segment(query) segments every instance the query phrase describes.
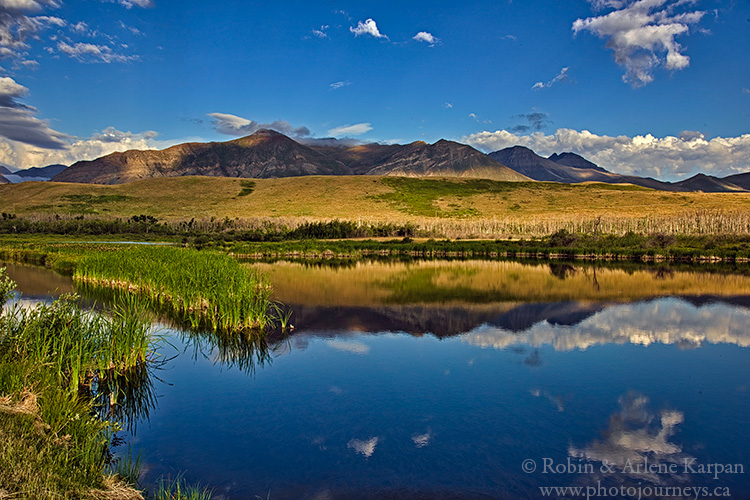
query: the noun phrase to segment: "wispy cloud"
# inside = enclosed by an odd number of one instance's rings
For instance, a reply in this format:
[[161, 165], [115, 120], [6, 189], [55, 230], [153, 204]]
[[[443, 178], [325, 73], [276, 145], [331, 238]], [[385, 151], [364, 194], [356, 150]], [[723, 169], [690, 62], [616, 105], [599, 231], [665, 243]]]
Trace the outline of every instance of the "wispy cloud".
[[440, 44], [440, 39], [433, 36], [431, 33], [422, 31], [418, 33], [412, 38], [417, 41], [422, 42], [429, 44], [429, 46], [433, 47]]
[[746, 94], [750, 94], [750, 88], [744, 88], [743, 87], [742, 92]]
[[370, 18], [365, 21], [359, 21], [357, 27], [350, 27], [350, 30], [355, 36], [368, 35], [378, 38], [388, 39], [388, 36], [380, 32], [375, 21]]
[[232, 114], [218, 113], [208, 113], [207, 116], [211, 117], [213, 127], [217, 132], [228, 135], [237, 136], [243, 136], [252, 134], [261, 129], [271, 129], [293, 137], [306, 137], [310, 136], [310, 131], [306, 126], [294, 127], [288, 122], [283, 120], [279, 120], [269, 123], [261, 123]]
[[352, 82], [348, 81], [339, 81], [330, 84], [329, 87], [330, 90], [337, 90], [344, 87], [351, 85], [352, 85]]
[[445, 102], [443, 105], [444, 108], [449, 109], [453, 108], [453, 104], [449, 102]]
[[365, 134], [373, 129], [370, 123], [361, 123], [357, 124], [351, 125], [346, 125], [338, 127], [328, 130], [328, 135], [336, 137], [341, 136], [353, 136]]
[[81, 62], [88, 63], [123, 63], [131, 61], [138, 60], [139, 56], [129, 56], [117, 52], [107, 45], [103, 45], [81, 42], [70, 44], [61, 40], [57, 45], [57, 49], [62, 53]]
[[121, 5], [129, 9], [133, 7], [150, 8], [154, 7], [155, 5], [153, 0], [102, 0], [109, 3], [116, 3]]
[[323, 25], [318, 29], [314, 29], [312, 30], [312, 34], [319, 38], [328, 38], [326, 31], [329, 27], [328, 25]]
[[564, 67], [553, 79], [547, 82], [538, 82], [533, 85], [532, 90], [539, 90], [550, 87], [559, 82], [564, 82], [569, 81], [569, 74], [568, 76], [569, 67]]
[[615, 62], [625, 68], [624, 81], [636, 88], [653, 82], [655, 69], [662, 66], [670, 70], [680, 70], [688, 67], [691, 59], [683, 53], [684, 49], [676, 40], [677, 36], [689, 34], [690, 26], [698, 23], [705, 13], [701, 11], [690, 11], [677, 13], [678, 8], [696, 3], [690, 0], [591, 0], [592, 7], [596, 10], [611, 8], [617, 9], [604, 15], [575, 20], [572, 26], [573, 33], [577, 34], [583, 31], [588, 31], [599, 37], [607, 40], [607, 48], [613, 50]]
[[549, 135], [538, 131], [525, 136], [506, 130], [480, 132], [464, 137], [464, 142], [487, 152], [517, 145], [527, 146], [543, 156], [566, 151], [575, 152], [603, 167], [618, 173], [654, 177], [667, 180], [682, 179], [699, 172], [724, 176], [750, 171], [750, 134], [733, 137], [717, 137], [707, 140], [703, 134], [693, 131], [686, 131], [676, 136], [656, 137], [650, 134], [633, 136], [616, 136], [598, 135], [586, 130], [580, 131], [562, 128]]
[[340, 351], [347, 352], [364, 355], [370, 353], [370, 347], [364, 343], [351, 341], [335, 340], [329, 340], [327, 343], [329, 347]]

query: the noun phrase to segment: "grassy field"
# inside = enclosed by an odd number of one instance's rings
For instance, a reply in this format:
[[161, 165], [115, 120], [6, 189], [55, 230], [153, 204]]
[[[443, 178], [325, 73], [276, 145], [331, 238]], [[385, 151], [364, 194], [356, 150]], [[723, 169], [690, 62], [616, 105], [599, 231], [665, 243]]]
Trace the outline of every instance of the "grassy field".
[[115, 186], [33, 182], [0, 186], [1, 211], [25, 217], [77, 216], [111, 218], [127, 218], [144, 213], [164, 221], [225, 219], [254, 221], [263, 220], [292, 227], [308, 221], [339, 219], [365, 223], [412, 223], [425, 232], [436, 236], [490, 238], [517, 235], [543, 235], [565, 228], [569, 231], [623, 233], [628, 231], [678, 233], [750, 233], [750, 195], [739, 193], [668, 193], [627, 185], [622, 186], [602, 184], [569, 185], [537, 182], [512, 183], [475, 179], [424, 179], [364, 176], [338, 177], [309, 176], [296, 178], [244, 180], [231, 178], [191, 177], [153, 179]]

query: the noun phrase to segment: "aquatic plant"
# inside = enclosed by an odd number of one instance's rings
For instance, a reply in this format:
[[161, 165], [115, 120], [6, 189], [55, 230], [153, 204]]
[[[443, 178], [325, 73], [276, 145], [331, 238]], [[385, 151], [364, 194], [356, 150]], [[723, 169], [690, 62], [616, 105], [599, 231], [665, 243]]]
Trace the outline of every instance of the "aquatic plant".
[[195, 329], [203, 328], [215, 331], [248, 331], [263, 332], [275, 322], [273, 303], [270, 299], [271, 287], [264, 277], [242, 265], [230, 256], [217, 252], [162, 246], [132, 246], [113, 251], [93, 252], [82, 257], [73, 278], [80, 283], [118, 290], [141, 297], [157, 310], [166, 310]]

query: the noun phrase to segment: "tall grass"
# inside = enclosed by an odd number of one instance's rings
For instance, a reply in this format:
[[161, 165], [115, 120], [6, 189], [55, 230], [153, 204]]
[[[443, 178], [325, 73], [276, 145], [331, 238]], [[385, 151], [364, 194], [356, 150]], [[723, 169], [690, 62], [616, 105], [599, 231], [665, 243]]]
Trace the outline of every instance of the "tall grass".
[[[113, 387], [120, 387], [119, 379], [134, 379], [134, 374], [145, 369], [153, 351], [150, 323], [127, 305], [115, 305], [108, 315], [84, 311], [76, 304], [74, 296], [65, 296], [51, 304], [41, 304], [28, 308], [17, 304], [4, 309], [0, 317], [0, 449], [0, 486], [9, 494], [24, 498], [116, 498], [141, 498], [140, 493], [105, 475], [104, 470], [111, 458], [110, 449], [120, 424], [112, 420], [100, 418], [99, 400], [112, 402]], [[8, 295], [8, 281], [0, 271], [3, 303]]]
[[274, 324], [275, 308], [270, 298], [271, 288], [269, 283], [257, 273], [241, 265], [234, 259], [222, 253], [172, 247], [144, 247], [128, 247], [115, 251], [90, 253], [81, 259], [74, 276], [77, 281], [95, 286], [116, 289], [145, 298], [153, 305], [160, 309], [166, 309], [195, 328], [205, 328], [215, 331], [240, 331], [263, 332]]

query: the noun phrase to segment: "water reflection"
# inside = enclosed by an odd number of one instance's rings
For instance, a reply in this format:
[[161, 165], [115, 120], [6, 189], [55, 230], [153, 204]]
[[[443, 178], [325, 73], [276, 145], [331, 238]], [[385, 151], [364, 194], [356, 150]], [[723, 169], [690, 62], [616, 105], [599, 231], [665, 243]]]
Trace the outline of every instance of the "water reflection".
[[608, 426], [602, 434], [602, 439], [595, 439], [581, 448], [571, 446], [568, 451], [570, 457], [597, 463], [588, 482], [601, 481], [631, 484], [641, 484], [645, 481], [657, 485], [676, 485], [687, 482], [689, 478], [684, 472], [684, 464], [694, 458], [683, 452], [682, 446], [672, 440], [684, 418], [683, 412], [671, 409], [662, 409], [657, 411], [649, 407], [649, 398], [635, 391], [619, 398], [620, 410], [610, 417]]
[[704, 343], [718, 344], [723, 343], [746, 347], [750, 346], [750, 330], [746, 329], [750, 321], [750, 309], [740, 308], [721, 303], [713, 303], [698, 307], [682, 299], [665, 298], [631, 304], [603, 306], [599, 305], [592, 306], [595, 311], [583, 316], [580, 321], [562, 322], [556, 321], [552, 315], [543, 321], [536, 316], [537, 321], [522, 331], [508, 329], [489, 323], [479, 326], [461, 338], [466, 342], [473, 345], [503, 349], [516, 345], [540, 346], [551, 345], [557, 350], [587, 349], [593, 345], [630, 343], [647, 346], [651, 344], [672, 344], [684, 348], [700, 347]]

